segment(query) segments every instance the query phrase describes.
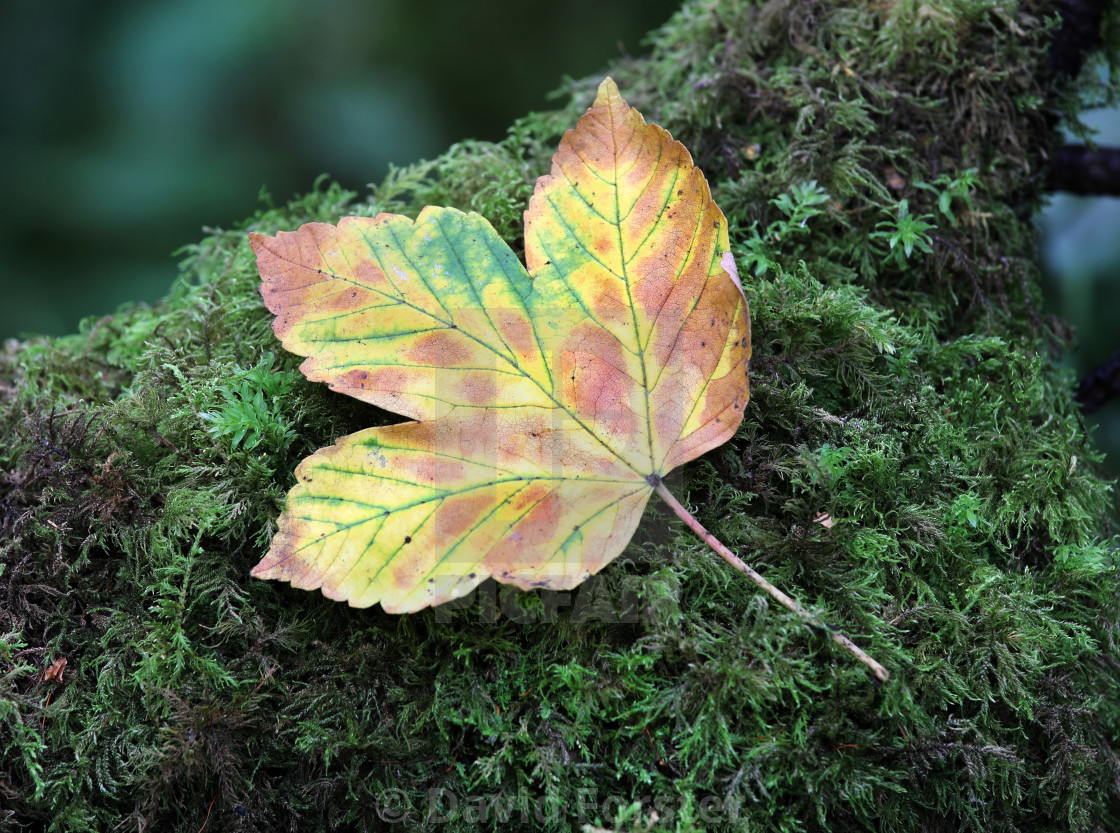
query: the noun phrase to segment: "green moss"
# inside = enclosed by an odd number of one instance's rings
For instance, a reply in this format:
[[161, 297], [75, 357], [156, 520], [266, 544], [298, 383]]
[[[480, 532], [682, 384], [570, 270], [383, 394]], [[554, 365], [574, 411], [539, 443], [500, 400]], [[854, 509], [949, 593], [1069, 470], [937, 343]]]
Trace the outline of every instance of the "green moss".
[[[245, 233], [438, 203], [483, 212], [516, 247], [524, 204], [562, 132], [588, 103], [597, 78], [569, 83], [570, 106], [520, 120], [503, 143], [461, 143], [433, 162], [395, 171], [366, 199], [324, 183], [288, 206], [265, 208], [238, 230], [216, 231], [184, 251], [182, 276], [162, 305], [122, 309], [68, 337], [5, 346], [0, 414], [0, 828], [27, 830], [385, 829], [408, 808], [410, 823], [446, 829], [571, 829], [583, 820], [626, 830], [1108, 830], [1120, 826], [1118, 580], [1112, 496], [1070, 397], [1071, 381], [1050, 358], [1060, 339], [1039, 313], [1032, 213], [1058, 115], [1075, 112], [1078, 87], [1048, 72], [1043, 8], [994, 3], [795, 4], [691, 1], [652, 39], [652, 56], [611, 68], [629, 101], [688, 144], [728, 216], [754, 319], [752, 401], [738, 436], [686, 470], [674, 487], [721, 540], [889, 665], [894, 676], [881, 688], [822, 634], [767, 601], [663, 512], [652, 507], [627, 554], [573, 593], [521, 593], [489, 583], [460, 603], [405, 616], [359, 611], [247, 575], [266, 548], [298, 460], [344, 433], [397, 419], [306, 382], [273, 338]], [[36, 676], [60, 656], [68, 660], [62, 685]]]

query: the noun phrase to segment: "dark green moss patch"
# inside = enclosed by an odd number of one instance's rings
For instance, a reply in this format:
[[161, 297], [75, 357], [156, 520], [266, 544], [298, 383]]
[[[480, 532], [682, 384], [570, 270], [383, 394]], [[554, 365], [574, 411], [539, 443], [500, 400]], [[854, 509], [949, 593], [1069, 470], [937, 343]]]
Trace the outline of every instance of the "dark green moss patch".
[[[572, 829], [583, 821], [622, 830], [1108, 830], [1120, 827], [1120, 611], [1112, 497], [1054, 354], [1061, 331], [1040, 312], [1031, 216], [1058, 116], [1075, 111], [1077, 87], [1049, 73], [1047, 8], [1033, 4], [829, 4], [690, 2], [653, 40], [651, 57], [611, 68], [628, 100], [691, 147], [729, 221], [754, 320], [751, 403], [738, 436], [668, 482], [720, 539], [893, 670], [881, 688], [822, 634], [768, 602], [655, 506], [624, 557], [572, 593], [523, 593], [488, 583], [459, 603], [403, 617], [352, 608], [247, 575], [266, 548], [298, 460], [345, 433], [397, 419], [306, 382], [272, 336], [245, 233], [438, 203], [481, 212], [516, 246], [525, 202], [561, 134], [588, 103], [596, 78], [571, 83], [571, 105], [521, 120], [503, 143], [461, 143], [438, 160], [395, 172], [366, 199], [328, 184], [185, 249], [182, 275], [165, 302], [88, 321], [75, 336], [5, 346], [0, 387], [0, 830], [209, 830]], [[68, 660], [60, 681], [42, 675], [60, 657]]]

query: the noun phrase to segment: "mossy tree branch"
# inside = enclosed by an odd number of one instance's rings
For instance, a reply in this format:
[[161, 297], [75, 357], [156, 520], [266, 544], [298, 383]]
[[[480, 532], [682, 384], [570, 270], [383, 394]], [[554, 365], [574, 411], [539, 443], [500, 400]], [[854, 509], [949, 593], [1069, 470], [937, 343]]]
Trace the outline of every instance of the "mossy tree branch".
[[487, 829], [844, 830], [1098, 831], [1120, 828], [1120, 583], [1113, 498], [1071, 395], [1072, 381], [1049, 357], [1062, 340], [1040, 309], [1033, 210], [1042, 200], [1059, 115], [1076, 119], [1079, 78], [1052, 72], [1047, 4], [693, 1], [651, 37], [651, 55], [609, 67], [629, 101], [691, 148], [725, 214], [752, 311], [755, 355], [751, 402], [738, 435], [686, 471], [681, 485], [699, 523], [810, 609], [828, 609], [831, 625], [861, 636], [892, 675], [882, 687], [714, 558], [679, 524], [647, 519], [627, 553], [574, 594], [521, 593], [486, 584], [462, 602], [406, 617], [358, 610], [247, 577], [268, 543], [297, 461], [348, 432], [394, 419], [307, 383], [273, 339], [246, 235], [438, 203], [481, 212], [516, 247], [524, 206], [561, 133], [587, 105], [600, 76], [569, 83], [570, 104], [519, 120], [502, 143], [462, 142], [434, 161], [395, 171], [366, 197], [321, 184], [286, 206], [266, 206], [238, 229], [212, 231], [190, 248], [167, 301], [86, 322], [75, 336], [5, 344], [0, 359], [0, 825], [20, 829], [383, 830], [392, 822], [447, 831]]

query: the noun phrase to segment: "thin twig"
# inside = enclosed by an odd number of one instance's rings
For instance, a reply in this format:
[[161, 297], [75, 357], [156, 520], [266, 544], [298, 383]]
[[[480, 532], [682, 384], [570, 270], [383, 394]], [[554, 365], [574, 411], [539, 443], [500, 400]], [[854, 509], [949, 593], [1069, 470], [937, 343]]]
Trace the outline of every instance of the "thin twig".
[[209, 816], [213, 806], [216, 800], [216, 795], [209, 804], [208, 808], [207, 813], [203, 823], [202, 827], [200, 827], [198, 833], [202, 833], [208, 822]]
[[793, 599], [773, 585], [739, 558], [702, 526], [674, 497], [662, 481], [655, 487], [658, 494], [689, 527], [717, 553], [738, 570], [746, 575], [773, 598], [808, 623], [827, 629], [833, 641], [842, 646], [871, 669], [872, 673], [879, 681], [884, 682], [889, 678], [889, 673], [884, 667], [851, 641], [848, 637], [834, 628], [822, 622]]

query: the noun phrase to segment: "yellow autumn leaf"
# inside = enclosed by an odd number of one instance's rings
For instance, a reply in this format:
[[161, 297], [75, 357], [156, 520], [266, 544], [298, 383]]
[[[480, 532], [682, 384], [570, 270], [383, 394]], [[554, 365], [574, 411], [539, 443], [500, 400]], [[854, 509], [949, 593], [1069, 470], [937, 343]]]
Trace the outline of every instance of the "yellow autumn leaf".
[[379, 603], [389, 612], [410, 612], [462, 596], [489, 577], [524, 588], [571, 589], [609, 563], [626, 547], [654, 490], [723, 555], [790, 609], [802, 609], [711, 538], [665, 489], [662, 480], [671, 470], [723, 443], [737, 430], [749, 397], [750, 316], [730, 251], [726, 221], [685, 147], [624, 103], [612, 79], [606, 79], [589, 111], [563, 136], [549, 175], [539, 180], [525, 216], [525, 266], [482, 216], [446, 208], [426, 207], [415, 220], [395, 215], [344, 218], [336, 225], [314, 223], [273, 237], [250, 235], [276, 333], [288, 350], [307, 357], [301, 369], [309, 379], [413, 420], [346, 436], [302, 461], [269, 552], [252, 572], [362, 607]]
[[302, 462], [270, 552], [253, 572], [363, 607], [379, 601], [388, 612], [411, 611], [461, 596], [488, 577], [523, 587], [570, 588], [599, 570], [626, 547], [652, 491], [667, 472], [727, 440], [736, 430], [748, 399], [749, 315], [730, 260], [726, 222], [685, 148], [627, 106], [608, 78], [589, 112], [563, 137], [550, 174], [539, 181], [525, 217], [527, 270], [484, 218], [447, 208], [426, 208], [415, 221], [394, 214], [309, 225], [273, 238], [253, 234], [265, 302], [277, 316], [274, 328], [288, 350], [309, 357], [301, 367], [308, 378], [417, 421], [358, 432]]

